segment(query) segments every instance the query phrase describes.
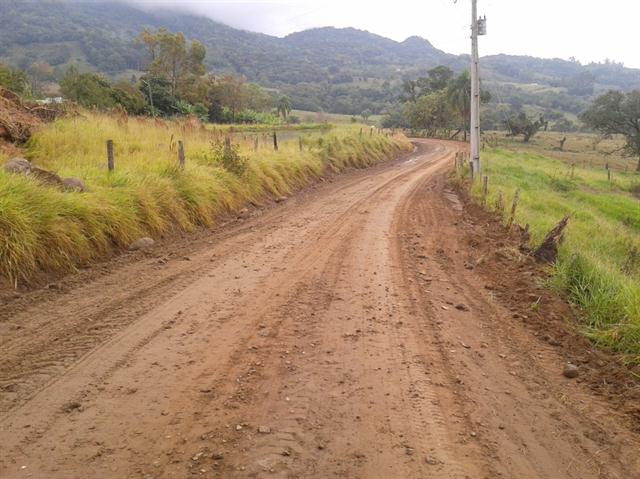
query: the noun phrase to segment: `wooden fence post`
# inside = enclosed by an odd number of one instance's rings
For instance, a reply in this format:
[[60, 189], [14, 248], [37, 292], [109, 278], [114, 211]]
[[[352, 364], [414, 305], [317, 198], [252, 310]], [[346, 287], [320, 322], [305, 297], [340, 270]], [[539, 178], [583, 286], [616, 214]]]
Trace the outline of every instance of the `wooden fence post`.
[[513, 223], [515, 216], [516, 209], [519, 201], [519, 197], [520, 193], [519, 189], [517, 189], [514, 196], [511, 211], [510, 216], [507, 227], [510, 229]]
[[277, 151], [278, 151], [278, 148], [277, 135], [275, 131], [273, 133], [273, 142], [274, 150]]
[[259, 136], [256, 136], [254, 140], [254, 151], [256, 151], [258, 150], [259, 142]]
[[611, 170], [609, 169], [607, 169], [607, 173], [608, 181], [611, 182]]
[[482, 189], [483, 201], [483, 205], [486, 205], [487, 198], [488, 192], [488, 177], [489, 176], [485, 175], [482, 178]]
[[106, 143], [107, 151], [107, 161], [108, 171], [110, 172], [114, 171], [114, 159], [113, 144], [113, 140], [109, 139]]
[[179, 165], [180, 169], [184, 169], [185, 165], [185, 160], [184, 145], [182, 140], [178, 140], [178, 155]]
[[303, 150], [303, 141], [301, 135], [299, 138], [299, 151], [302, 152]]
[[224, 142], [224, 153], [225, 157], [228, 157], [231, 153], [231, 148], [232, 150], [231, 143], [231, 138], [230, 136], [226, 136]]

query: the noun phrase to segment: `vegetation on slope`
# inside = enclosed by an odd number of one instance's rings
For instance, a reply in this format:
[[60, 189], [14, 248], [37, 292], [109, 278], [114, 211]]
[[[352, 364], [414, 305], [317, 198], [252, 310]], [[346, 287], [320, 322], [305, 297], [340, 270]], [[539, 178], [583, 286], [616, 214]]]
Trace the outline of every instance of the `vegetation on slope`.
[[[187, 38], [200, 41], [207, 49], [205, 64], [214, 74], [233, 73], [268, 88], [275, 88], [292, 98], [294, 108], [312, 111], [327, 111], [356, 115], [368, 109], [377, 114], [391, 107], [400, 95], [403, 80], [416, 79], [438, 65], [448, 66], [458, 73], [469, 65], [468, 56], [448, 54], [435, 48], [425, 39], [412, 37], [400, 43], [368, 32], [351, 29], [321, 28], [298, 33], [281, 38], [238, 30], [200, 16], [156, 8], [142, 9], [121, 2], [76, 2], [56, 0], [41, 0], [34, 2], [0, 0], [0, 17], [3, 21], [0, 37], [0, 60], [25, 71], [34, 66], [33, 76], [47, 72], [39, 66], [47, 62], [53, 78], [60, 80], [69, 65], [77, 65], [81, 71], [96, 70], [111, 77], [125, 80], [144, 69], [145, 56], [132, 41], [144, 27], [155, 29], [163, 27], [176, 32], [183, 32]], [[640, 87], [639, 71], [613, 62], [583, 65], [576, 61], [541, 59], [524, 56], [497, 55], [482, 58], [483, 78], [495, 101], [514, 106], [518, 102], [544, 110], [529, 113], [543, 113], [552, 121], [547, 110], [555, 109], [577, 113], [584, 107], [584, 99], [605, 88], [631, 89]]]
[[[29, 282], [40, 271], [68, 272], [78, 265], [104, 258], [144, 235], [158, 236], [175, 230], [189, 231], [202, 226], [210, 226], [223, 214], [239, 210], [249, 202], [259, 202], [270, 196], [285, 195], [332, 171], [363, 167], [392, 157], [411, 148], [404, 136], [360, 135], [358, 127], [343, 127], [318, 136], [304, 135], [301, 150], [298, 138], [280, 142], [278, 151], [273, 151], [271, 136], [258, 136], [258, 150], [254, 150], [255, 137], [237, 133], [229, 145], [225, 145], [223, 131], [206, 128], [195, 122], [162, 121], [157, 119], [131, 118], [92, 114], [83, 119], [71, 118], [58, 120], [39, 131], [28, 142], [26, 156], [37, 166], [66, 177], [78, 177], [86, 183], [87, 191], [83, 193], [69, 192], [43, 185], [31, 176], [0, 172], [0, 279], [15, 284]], [[105, 143], [108, 138], [114, 140], [115, 172], [107, 172]], [[177, 164], [177, 139], [185, 141], [186, 165], [182, 171]]]
[[[538, 244], [547, 232], [566, 214], [570, 215], [569, 225], [553, 271], [553, 284], [568, 293], [569, 299], [584, 310], [586, 322], [584, 326], [585, 333], [598, 344], [624, 354], [629, 361], [640, 362], [640, 201], [638, 195], [640, 183], [636, 174], [615, 172], [610, 182], [606, 171], [579, 167], [572, 167], [558, 160], [532, 152], [519, 152], [507, 149], [493, 149], [483, 155], [483, 173], [489, 177], [489, 195], [487, 204], [494, 208], [501, 193], [508, 207], [516, 189], [520, 189], [520, 200], [516, 215], [517, 223], [530, 225], [533, 243]], [[474, 193], [478, 198], [481, 193], [480, 184], [475, 184]]]

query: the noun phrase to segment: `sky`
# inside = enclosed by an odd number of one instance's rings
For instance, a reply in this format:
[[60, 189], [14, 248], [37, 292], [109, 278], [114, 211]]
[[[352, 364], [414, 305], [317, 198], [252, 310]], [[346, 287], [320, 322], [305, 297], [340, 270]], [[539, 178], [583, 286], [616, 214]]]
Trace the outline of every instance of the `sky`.
[[[234, 1], [206, 0], [130, 0], [151, 7], [158, 5], [172, 6], [206, 15], [213, 19], [238, 28], [280, 36], [309, 28], [327, 26], [358, 28], [400, 41], [410, 36], [417, 35], [426, 38], [436, 47], [449, 53], [465, 53], [469, 51], [470, 0], [386, 0], [238, 0]], [[567, 59], [574, 57], [584, 63], [609, 59], [621, 62], [630, 67], [640, 68], [640, 28], [637, 23], [640, 16], [640, 0], [534, 0], [478, 0], [478, 14], [487, 16], [488, 35], [480, 39], [480, 55], [503, 53]]]

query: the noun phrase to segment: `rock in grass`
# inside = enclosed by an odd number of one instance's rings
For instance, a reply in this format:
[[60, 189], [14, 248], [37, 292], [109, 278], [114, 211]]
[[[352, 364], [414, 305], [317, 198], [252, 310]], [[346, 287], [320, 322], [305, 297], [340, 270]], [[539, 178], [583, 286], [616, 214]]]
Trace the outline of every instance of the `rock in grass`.
[[82, 192], [86, 191], [85, 185], [80, 179], [71, 177], [69, 178], [65, 178], [61, 181], [65, 190], [70, 191], [78, 192]]
[[60, 177], [54, 173], [32, 166], [30, 171], [31, 175], [44, 185], [51, 186], [62, 186], [63, 183]]
[[570, 363], [566, 363], [566, 364], [563, 371], [563, 375], [568, 378], [572, 379], [577, 377], [579, 374], [579, 367]]
[[129, 250], [134, 251], [146, 249], [154, 245], [155, 241], [152, 238], [148, 237], [143, 237], [135, 241], [129, 246]]
[[7, 161], [4, 166], [4, 171], [8, 173], [19, 174], [28, 174], [31, 170], [31, 163], [27, 159], [19, 157], [15, 157]]

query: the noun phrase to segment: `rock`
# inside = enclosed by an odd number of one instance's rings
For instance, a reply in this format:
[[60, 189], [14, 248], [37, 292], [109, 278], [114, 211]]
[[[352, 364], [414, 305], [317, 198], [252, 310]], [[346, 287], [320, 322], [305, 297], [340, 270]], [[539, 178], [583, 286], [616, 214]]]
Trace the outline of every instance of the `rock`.
[[76, 401], [72, 401], [63, 405], [62, 408], [63, 412], [68, 413], [70, 413], [76, 410], [80, 410], [82, 407], [81, 403]]
[[271, 428], [267, 426], [259, 426], [257, 430], [258, 430], [258, 433], [263, 434], [270, 434], [271, 432]]
[[23, 174], [29, 174], [31, 167], [31, 163], [24, 158], [19, 157], [15, 157], [6, 162], [4, 166], [4, 170], [6, 173]]
[[430, 465], [437, 465], [439, 462], [435, 457], [431, 456], [427, 456], [426, 459], [426, 463]]
[[465, 304], [459, 303], [460, 304], [456, 304], [455, 307], [457, 310], [464, 311], [469, 311], [469, 309]]
[[214, 460], [221, 460], [225, 457], [224, 456], [222, 453], [218, 452], [214, 452], [213, 454], [212, 452], [211, 458]]
[[133, 251], [146, 249], [154, 245], [155, 241], [152, 238], [148, 237], [142, 237], [135, 241], [129, 246], [129, 250]]
[[282, 196], [275, 198], [275, 202], [278, 203], [283, 202], [287, 200], [287, 197], [285, 196]]
[[30, 170], [30, 174], [34, 177], [40, 182], [45, 185], [52, 186], [62, 186], [63, 183], [60, 177], [54, 173], [32, 166]]
[[86, 191], [85, 185], [80, 179], [71, 177], [69, 178], [64, 178], [62, 181], [62, 185], [65, 190], [69, 191], [82, 192]]
[[564, 368], [563, 373], [564, 376], [571, 379], [576, 378], [579, 374], [579, 367], [570, 363], [567, 363]]
[[245, 207], [246, 208], [242, 208], [239, 212], [238, 210], [238, 217], [241, 218], [246, 218], [250, 215], [249, 213], [249, 209]]

